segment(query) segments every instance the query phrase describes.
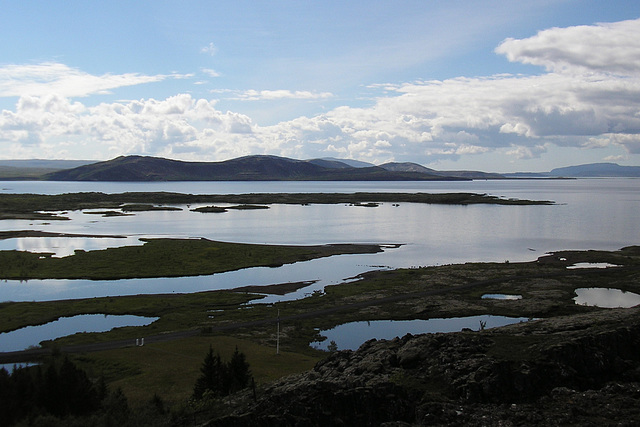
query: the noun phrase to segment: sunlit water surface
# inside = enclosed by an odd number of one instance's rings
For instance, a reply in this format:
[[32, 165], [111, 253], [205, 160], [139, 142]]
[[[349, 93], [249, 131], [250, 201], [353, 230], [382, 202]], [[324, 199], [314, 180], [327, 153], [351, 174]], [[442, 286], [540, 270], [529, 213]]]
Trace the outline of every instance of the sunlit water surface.
[[142, 212], [129, 216], [104, 217], [79, 211], [67, 212], [70, 221], [36, 221], [10, 220], [0, 221], [0, 230], [40, 230], [52, 232], [124, 237], [79, 237], [23, 238], [0, 241], [0, 249], [14, 249], [53, 253], [60, 257], [72, 254], [76, 249], [93, 250], [123, 245], [140, 244], [139, 237], [203, 237], [215, 240], [262, 244], [399, 243], [404, 246], [377, 254], [337, 256], [273, 268], [254, 268], [209, 276], [108, 281], [54, 280], [7, 281], [0, 283], [0, 301], [48, 300], [147, 293], [187, 292], [313, 280], [314, 285], [285, 296], [270, 296], [264, 302], [297, 298], [373, 269], [406, 267], [482, 261], [530, 261], [547, 252], [566, 249], [596, 249], [611, 250], [640, 243], [640, 179], [583, 179], [578, 180], [522, 180], [455, 182], [241, 182], [104, 183], [62, 182], [0, 182], [0, 192], [56, 194], [69, 192], [98, 191], [109, 193], [133, 191], [169, 191], [198, 194], [215, 194], [263, 192], [475, 192], [504, 197], [556, 201], [554, 206], [508, 206], [486, 205], [457, 206], [402, 203], [398, 207], [386, 202], [375, 208], [340, 205], [273, 205], [267, 210], [234, 210], [220, 214], [191, 212], [195, 206], [179, 206], [183, 210]]
[[22, 350], [32, 345], [37, 346], [41, 341], [53, 339], [81, 332], [101, 332], [108, 331], [114, 328], [129, 326], [145, 326], [158, 319], [131, 315], [112, 315], [92, 314], [90, 315], [81, 315], [70, 317], [63, 317], [57, 320], [42, 325], [25, 327], [10, 332], [0, 333], [0, 352], [6, 352]]
[[575, 290], [576, 296], [574, 299], [575, 303], [580, 305], [593, 306], [604, 308], [630, 308], [640, 304], [640, 295], [635, 293], [622, 291], [618, 289], [606, 288], [579, 288]]

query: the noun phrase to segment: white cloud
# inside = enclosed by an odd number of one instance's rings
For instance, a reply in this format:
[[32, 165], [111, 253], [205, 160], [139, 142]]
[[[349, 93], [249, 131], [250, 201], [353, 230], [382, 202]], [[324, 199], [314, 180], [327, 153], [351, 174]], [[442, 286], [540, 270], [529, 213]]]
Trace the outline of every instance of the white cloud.
[[[168, 76], [142, 76], [137, 74], [93, 76], [60, 64], [0, 67], [0, 96], [21, 96], [14, 111], [2, 111], [0, 118], [0, 142], [10, 148], [2, 156], [17, 155], [31, 157], [61, 144], [76, 157], [106, 158], [111, 154], [149, 154], [201, 160], [217, 160], [247, 154], [273, 154], [301, 158], [322, 157], [335, 154], [375, 162], [390, 160], [411, 161], [426, 164], [497, 151], [519, 159], [538, 158], [555, 146], [584, 149], [623, 148], [630, 154], [640, 154], [640, 77], [636, 44], [639, 20], [620, 23], [546, 30], [528, 39], [506, 41], [496, 50], [514, 60], [545, 66], [547, 70], [539, 75], [508, 75], [423, 81], [383, 86], [385, 91], [371, 106], [359, 108], [341, 106], [314, 117], [303, 116], [269, 126], [259, 126], [246, 115], [216, 110], [216, 102], [181, 94], [161, 100], [151, 99], [103, 104], [93, 107], [70, 101], [70, 97], [89, 94], [126, 84], [135, 84], [164, 79]], [[315, 100], [333, 97], [332, 93], [288, 90], [250, 90], [241, 92], [222, 89], [216, 92], [235, 100], [258, 101]], [[580, 61], [574, 52], [603, 51], [617, 51], [615, 60], [608, 62], [608, 53], [592, 52]], [[83, 83], [80, 89], [71, 90], [71, 82]], [[598, 49], [589, 46], [594, 37], [598, 38]], [[621, 42], [628, 55], [622, 55], [618, 49]]]
[[210, 55], [213, 56], [218, 52], [218, 49], [216, 45], [212, 42], [209, 43], [209, 44], [201, 49], [201, 53], [205, 53]]
[[92, 75], [64, 64], [47, 62], [33, 65], [7, 65], [0, 68], [0, 97], [10, 97], [27, 95], [36, 96], [44, 96], [54, 93], [64, 97], [83, 97], [93, 94], [106, 93], [117, 88], [161, 81], [170, 78], [181, 78], [186, 76], [180, 75], [143, 75], [138, 73], [116, 74], [106, 74], [99, 76]]
[[623, 155], [614, 155], [610, 156], [605, 156], [607, 157], [603, 158], [603, 161], [608, 162], [618, 162], [626, 160], [627, 157]]
[[610, 23], [606, 23], [590, 26], [577, 26], [565, 28], [554, 28], [541, 31], [534, 37], [522, 40], [508, 39], [496, 48], [496, 52], [505, 55], [511, 61], [543, 66], [549, 71], [560, 72], [568, 71], [579, 72], [606, 72], [627, 75], [640, 75], [640, 19]]
[[295, 91], [287, 90], [248, 90], [238, 93], [233, 99], [247, 101], [272, 100], [292, 99], [305, 100], [325, 99], [333, 96], [331, 93], [327, 92]]
[[202, 68], [201, 71], [207, 75], [211, 77], [220, 77], [221, 75], [220, 73], [215, 70], [207, 68]]

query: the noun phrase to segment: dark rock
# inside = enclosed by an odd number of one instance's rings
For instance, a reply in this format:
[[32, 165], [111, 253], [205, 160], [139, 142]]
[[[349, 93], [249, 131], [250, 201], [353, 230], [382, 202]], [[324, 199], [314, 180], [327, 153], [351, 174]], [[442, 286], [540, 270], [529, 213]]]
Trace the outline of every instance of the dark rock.
[[255, 402], [249, 400], [231, 409], [233, 414], [211, 421], [210, 426], [285, 425], [340, 426], [472, 425], [631, 425], [640, 418], [640, 309], [612, 310], [532, 322], [480, 332], [407, 336], [389, 341], [369, 341], [356, 351], [342, 351], [332, 354], [307, 373], [281, 380], [266, 387]]

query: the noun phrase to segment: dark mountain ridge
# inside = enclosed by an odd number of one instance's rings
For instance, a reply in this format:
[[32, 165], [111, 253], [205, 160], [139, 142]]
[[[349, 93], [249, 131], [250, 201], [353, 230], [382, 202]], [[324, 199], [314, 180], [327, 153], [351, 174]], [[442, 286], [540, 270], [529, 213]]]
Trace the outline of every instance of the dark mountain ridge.
[[45, 175], [45, 180], [62, 181], [252, 181], [281, 180], [368, 181], [431, 180], [460, 180], [461, 178], [411, 171], [390, 171], [378, 166], [356, 168], [334, 161], [313, 162], [266, 155], [255, 155], [242, 157], [220, 162], [188, 162], [155, 157], [137, 156], [123, 156], [107, 161], [55, 172]]
[[549, 171], [549, 175], [554, 176], [581, 177], [640, 177], [640, 166], [622, 166], [615, 163], [594, 163], [588, 164], [558, 168]]

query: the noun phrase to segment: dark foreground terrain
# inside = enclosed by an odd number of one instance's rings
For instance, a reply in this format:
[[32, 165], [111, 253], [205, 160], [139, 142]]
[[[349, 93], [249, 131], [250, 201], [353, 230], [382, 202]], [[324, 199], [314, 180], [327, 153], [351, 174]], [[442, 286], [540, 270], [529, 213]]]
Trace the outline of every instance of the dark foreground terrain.
[[[99, 334], [82, 333], [45, 343], [36, 356], [28, 351], [2, 355], [8, 362], [64, 354], [83, 367], [94, 384], [106, 384], [118, 397], [119, 415], [115, 416], [107, 399], [95, 413], [74, 417], [26, 418], [23, 425], [142, 426], [402, 426], [635, 425], [640, 422], [640, 308], [608, 309], [576, 303], [574, 299], [579, 288], [609, 288], [640, 294], [640, 245], [613, 251], [565, 251], [546, 254], [529, 263], [474, 263], [370, 272], [351, 282], [329, 286], [302, 299], [261, 305], [254, 288], [176, 295], [154, 295], [43, 302], [1, 303], [0, 327], [10, 330], [82, 313], [135, 314], [160, 317], [154, 324], [136, 328], [122, 328]], [[446, 334], [409, 335], [387, 341], [368, 341], [356, 351], [320, 352], [308, 344], [321, 339], [321, 331], [352, 321], [428, 319], [468, 316], [482, 314], [517, 317], [530, 321], [494, 329], [479, 328]], [[256, 381], [249, 388], [225, 397], [212, 393], [197, 399], [191, 397], [205, 350], [213, 348], [229, 355], [240, 345]], [[502, 294], [520, 297], [512, 300], [484, 298], [485, 294]], [[285, 292], [303, 285], [291, 283], [268, 291]], [[146, 336], [145, 346], [133, 346], [139, 336]], [[7, 401], [0, 395], [0, 425], [3, 404]], [[276, 315], [279, 341], [276, 345]]]
[[640, 414], [640, 308], [609, 310], [528, 322], [488, 331], [406, 336], [388, 341], [371, 340], [355, 351], [338, 351], [305, 374], [286, 378], [268, 386], [255, 399], [250, 391], [227, 402], [234, 410], [234, 414], [216, 418], [206, 426], [348, 426], [469, 425], [474, 426], [559, 425], [639, 425]]

